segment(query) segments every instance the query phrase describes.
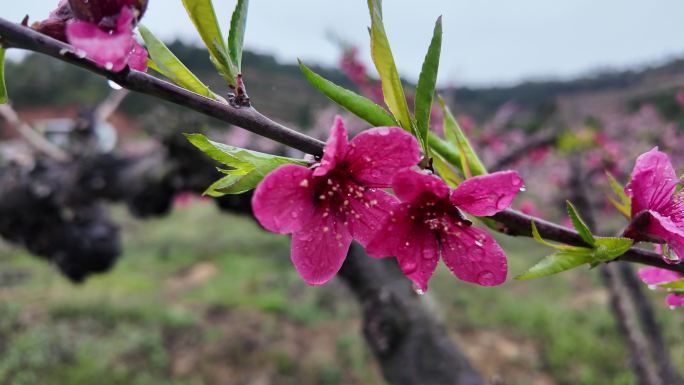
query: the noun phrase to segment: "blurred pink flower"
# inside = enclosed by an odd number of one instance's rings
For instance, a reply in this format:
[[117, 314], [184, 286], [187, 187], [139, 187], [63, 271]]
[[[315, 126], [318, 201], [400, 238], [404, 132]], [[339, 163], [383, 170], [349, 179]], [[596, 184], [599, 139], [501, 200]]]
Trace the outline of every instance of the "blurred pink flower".
[[675, 96], [676, 101], [680, 107], [684, 107], [684, 91], [679, 91], [678, 93], [677, 91], [676, 98]]
[[273, 232], [292, 235], [291, 259], [302, 278], [311, 285], [323, 284], [332, 278], [340, 268], [353, 238], [365, 246], [389, 213], [397, 204], [396, 198], [380, 189], [388, 187], [397, 170], [413, 166], [420, 161], [420, 151], [416, 139], [399, 127], [378, 127], [363, 132], [348, 142], [346, 129], [341, 118], [337, 117], [320, 163], [312, 168], [295, 165], [284, 165], [271, 172], [257, 187], [252, 202], [255, 216], [262, 226]]
[[678, 180], [669, 158], [666, 153], [660, 152], [656, 147], [637, 158], [636, 163], [629, 182], [625, 187], [625, 193], [632, 198], [632, 206], [631, 211], [632, 221], [626, 231], [625, 235], [639, 241], [650, 241], [658, 243], [666, 243], [674, 252], [677, 259], [684, 255], [684, 202], [681, 195], [675, 192]]
[[522, 179], [512, 170], [472, 178], [465, 181], [451, 192], [443, 180], [433, 175], [407, 168], [397, 173], [392, 182], [393, 190], [402, 203], [391, 212], [366, 249], [370, 255], [378, 257], [395, 256], [403, 272], [420, 290], [427, 291], [428, 281], [436, 269], [440, 255], [451, 272], [462, 280], [486, 286], [499, 285], [505, 281], [507, 273], [507, 262], [504, 252], [488, 232], [475, 227], [466, 219], [461, 210], [476, 216], [490, 216], [508, 207], [523, 185]]
[[[638, 273], [639, 278], [645, 283], [651, 287], [667, 284], [674, 282], [679, 281], [684, 279], [684, 275], [670, 270], [652, 267], [647, 267], [639, 270]], [[666, 303], [671, 307], [679, 307], [684, 306], [684, 292], [669, 293], [666, 299]]]

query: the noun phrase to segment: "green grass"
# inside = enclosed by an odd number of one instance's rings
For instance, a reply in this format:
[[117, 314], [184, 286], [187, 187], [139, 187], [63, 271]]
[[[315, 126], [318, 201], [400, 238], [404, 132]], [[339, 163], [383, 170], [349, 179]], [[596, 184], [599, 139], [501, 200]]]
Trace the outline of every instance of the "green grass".
[[[264, 233], [249, 219], [221, 214], [210, 204], [193, 204], [189, 209], [178, 210], [166, 218], [143, 222], [133, 220], [120, 209], [114, 211], [124, 230], [125, 254], [110, 273], [92, 278], [82, 285], [73, 285], [61, 277], [48, 265], [6, 245], [0, 247], [0, 269], [23, 273], [25, 278], [0, 289], [0, 384], [90, 384], [107, 385], [130, 384], [212, 384], [265, 377], [278, 384], [382, 384], [381, 376], [360, 333], [358, 304], [336, 281], [323, 287], [309, 287], [303, 284], [290, 264], [287, 237]], [[628, 368], [628, 358], [606, 303], [596, 271], [580, 270], [553, 277], [524, 282], [510, 281], [500, 288], [484, 288], [460, 282], [441, 266], [431, 284], [428, 298], [466, 354], [488, 378], [500, 376], [510, 384], [535, 384], [541, 378], [556, 384], [619, 385], [635, 383]], [[684, 370], [684, 314], [664, 309], [662, 293], [653, 293], [676, 364]], [[509, 255], [511, 276], [521, 273], [549, 251], [527, 239], [499, 238]]]

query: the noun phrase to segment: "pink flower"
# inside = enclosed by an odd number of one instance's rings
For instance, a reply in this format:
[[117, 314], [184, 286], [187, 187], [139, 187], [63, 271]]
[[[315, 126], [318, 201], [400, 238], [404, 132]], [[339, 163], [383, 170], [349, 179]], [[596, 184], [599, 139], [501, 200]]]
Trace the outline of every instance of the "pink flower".
[[376, 257], [395, 256], [404, 274], [422, 290], [427, 290], [427, 283], [435, 270], [440, 256], [452, 273], [462, 280], [486, 286], [499, 285], [505, 281], [507, 273], [507, 263], [505, 253], [487, 231], [473, 227], [460, 210], [478, 216], [490, 216], [508, 207], [523, 185], [523, 181], [515, 171], [506, 171], [472, 178], [465, 181], [452, 192], [441, 179], [436, 176], [409, 169], [398, 172], [392, 183], [393, 191], [402, 202], [388, 217], [366, 249], [369, 254]]
[[681, 194], [675, 192], [678, 180], [668, 156], [656, 147], [638, 157], [629, 182], [625, 188], [625, 193], [632, 198], [631, 212], [632, 220], [624, 235], [639, 241], [648, 241], [667, 244], [678, 258], [684, 255], [684, 204]]
[[[116, 72], [123, 70], [127, 65], [136, 70], [144, 71], [148, 68], [146, 63], [147, 53], [144, 48], [137, 43], [133, 31], [137, 10], [125, 4], [116, 15], [106, 16], [98, 21], [94, 17], [90, 17], [86, 20], [72, 20], [67, 23], [66, 30], [66, 37], [70, 44], [82, 51], [99, 66], [108, 70]], [[99, 10], [95, 15], [100, 16], [104, 10]], [[112, 2], [102, 1], [107, 4]], [[106, 11], [111, 10], [107, 7]]]
[[48, 19], [34, 24], [33, 28], [56, 39], [70, 43], [76, 48], [84, 53], [98, 65], [112, 71], [120, 71], [128, 65], [132, 68], [144, 72], [147, 68], [147, 52], [134, 38], [133, 29], [138, 20], [144, 14], [148, 0], [60, 0], [57, 9], [51, 12]]
[[[670, 270], [652, 267], [646, 267], [648, 268], [643, 268], [638, 271], [638, 276], [642, 281], [650, 286], [656, 286], [675, 282], [684, 279], [684, 275]], [[675, 292], [670, 294], [667, 296], [666, 303], [671, 307], [679, 307], [684, 306], [684, 292]]]
[[392, 178], [398, 170], [416, 165], [420, 159], [420, 151], [416, 139], [399, 127], [378, 127], [363, 132], [348, 142], [346, 129], [341, 118], [337, 117], [320, 163], [312, 168], [295, 165], [283, 165], [266, 176], [256, 189], [252, 203], [255, 216], [262, 226], [270, 231], [283, 234], [292, 234], [291, 258], [295, 267], [304, 280], [311, 285], [323, 284], [332, 278], [341, 267], [353, 238], [365, 246], [388, 214], [397, 204], [396, 198], [380, 189], [389, 186]]

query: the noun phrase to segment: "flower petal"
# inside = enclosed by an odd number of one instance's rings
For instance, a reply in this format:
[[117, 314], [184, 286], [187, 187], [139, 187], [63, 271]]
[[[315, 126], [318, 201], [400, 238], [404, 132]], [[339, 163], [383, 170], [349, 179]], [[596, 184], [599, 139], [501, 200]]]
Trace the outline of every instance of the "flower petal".
[[667, 206], [671, 200], [677, 184], [677, 178], [669, 158], [666, 153], [660, 152], [656, 146], [655, 148], [643, 154], [638, 157], [629, 182], [625, 187], [625, 193], [632, 198], [632, 216], [635, 217], [640, 211], [651, 210], [658, 211]]
[[147, 62], [148, 57], [148, 53], [145, 48], [140, 45], [136, 40], [131, 51], [129, 57], [129, 67], [132, 69], [143, 72], [146, 72], [148, 67]]
[[333, 215], [324, 216], [320, 210], [315, 213], [305, 229], [292, 233], [291, 259], [300, 276], [310, 285], [320, 285], [329, 281], [340, 269], [345, 259], [351, 243], [352, 237], [347, 228], [337, 216]]
[[652, 238], [655, 238], [666, 242], [670, 247], [680, 258], [684, 258], [684, 229], [679, 228], [670, 218], [665, 217], [654, 211], [647, 211], [650, 216], [649, 221], [645, 231], [645, 234]]
[[297, 165], [283, 165], [268, 174], [256, 188], [252, 201], [252, 206], [255, 217], [263, 227], [270, 231], [283, 234], [290, 233], [300, 230], [307, 225], [315, 211], [314, 200], [314, 181], [311, 170], [305, 167]]
[[419, 145], [415, 138], [404, 130], [398, 127], [378, 127], [364, 131], [351, 140], [345, 160], [349, 166], [349, 170], [356, 179], [372, 187], [386, 188], [390, 186], [393, 177], [399, 170], [416, 165], [421, 158]]
[[330, 136], [324, 148], [324, 154], [319, 167], [314, 170], [314, 176], [323, 176], [325, 175], [344, 159], [348, 144], [348, 135], [342, 119], [340, 116], [336, 116], [331, 132]]
[[101, 30], [97, 25], [81, 21], [72, 21], [67, 24], [66, 31], [66, 35], [68, 40], [76, 49], [84, 51], [88, 57], [92, 60], [99, 66], [114, 72], [122, 71], [127, 64], [129, 55], [133, 47], [135, 40], [133, 37], [132, 29], [121, 31], [114, 31], [111, 33]]
[[442, 258], [452, 273], [462, 280], [484, 286], [495, 286], [505, 282], [507, 274], [507, 260], [504, 252], [487, 231], [471, 226], [458, 226], [454, 225], [452, 230], [448, 233], [443, 233], [440, 237], [442, 248]]
[[509, 207], [516, 196], [520, 191], [523, 186], [523, 180], [516, 171], [503, 171], [491, 174], [474, 177], [466, 180], [457, 187], [452, 193], [451, 198], [451, 202], [461, 209], [475, 216], [491, 216]]
[[648, 285], [656, 285], [663, 284], [679, 280], [684, 278], [684, 275], [670, 270], [660, 268], [652, 267], [648, 267], [639, 269], [637, 274], [644, 283]]
[[427, 291], [428, 281], [435, 271], [439, 257], [439, 244], [437, 238], [429, 228], [411, 219], [410, 205], [405, 203], [398, 206], [376, 233], [374, 238], [367, 247], [367, 252], [374, 257], [392, 256], [396, 257], [402, 272], [422, 290]]
[[674, 308], [676, 307], [680, 307], [684, 306], [684, 294], [679, 294], [671, 293], [667, 296], [666, 301], [667, 305]]
[[365, 246], [369, 243], [375, 234], [381, 227], [389, 214], [398, 206], [398, 200], [393, 196], [379, 189], [366, 189], [358, 192], [360, 196], [353, 196], [348, 200], [349, 204], [349, 210], [347, 214], [348, 227], [355, 240]]
[[392, 182], [392, 188], [396, 196], [403, 202], [411, 202], [417, 199], [423, 193], [430, 193], [437, 198], [445, 198], [449, 193], [449, 189], [445, 182], [437, 176], [420, 171], [413, 170], [407, 168], [397, 172]]

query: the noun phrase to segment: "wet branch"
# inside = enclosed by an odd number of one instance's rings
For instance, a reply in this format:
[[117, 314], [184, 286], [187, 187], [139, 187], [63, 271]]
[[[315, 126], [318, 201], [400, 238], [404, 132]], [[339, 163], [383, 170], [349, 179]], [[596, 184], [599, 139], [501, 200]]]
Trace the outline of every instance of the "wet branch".
[[[276, 141], [288, 146], [313, 155], [321, 155], [324, 144], [320, 141], [298, 132], [273, 121], [252, 108], [237, 108], [204, 97], [162, 80], [138, 71], [125, 70], [119, 73], [112, 73], [98, 67], [90, 61], [76, 56], [71, 46], [16, 23], [0, 18], [0, 36], [3, 46], [10, 48], [18, 48], [38, 52], [75, 65], [107, 78], [130, 90], [149, 95], [183, 106]], [[568, 244], [583, 245], [581, 238], [575, 231], [544, 220], [526, 215], [514, 210], [506, 210], [492, 217], [502, 225], [501, 231], [513, 235], [531, 235], [530, 223], [534, 220], [541, 235], [547, 239]], [[664, 268], [684, 273], [684, 265], [668, 265], [656, 254], [635, 247], [618, 259]]]

